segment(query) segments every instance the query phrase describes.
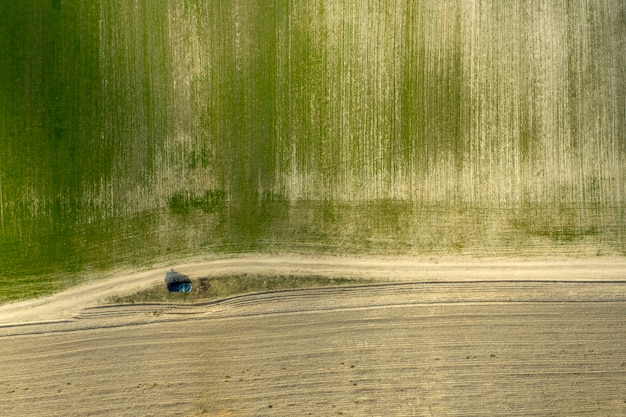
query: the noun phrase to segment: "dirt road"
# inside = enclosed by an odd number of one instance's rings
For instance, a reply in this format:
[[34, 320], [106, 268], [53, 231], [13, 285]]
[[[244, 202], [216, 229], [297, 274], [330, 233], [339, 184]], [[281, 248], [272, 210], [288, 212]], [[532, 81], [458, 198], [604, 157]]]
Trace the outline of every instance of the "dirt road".
[[382, 278], [388, 282], [374, 285], [252, 294], [191, 306], [157, 304], [105, 306], [98, 302], [113, 291], [131, 291], [160, 281], [166, 267], [93, 283], [42, 300], [0, 307], [0, 414], [15, 416], [195, 416], [390, 415], [511, 416], [582, 415], [605, 416], [626, 415], [626, 270], [620, 260], [516, 263], [500, 260], [470, 262], [451, 260], [434, 263], [387, 259], [316, 258], [312, 259], [267, 257], [194, 262], [174, 266], [191, 276], [240, 271], [331, 274]]

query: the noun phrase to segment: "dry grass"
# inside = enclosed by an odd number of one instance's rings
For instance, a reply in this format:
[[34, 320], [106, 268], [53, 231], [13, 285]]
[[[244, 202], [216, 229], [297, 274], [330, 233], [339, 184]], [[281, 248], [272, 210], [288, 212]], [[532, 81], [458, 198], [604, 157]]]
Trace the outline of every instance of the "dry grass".
[[115, 296], [108, 299], [109, 303], [141, 303], [156, 302], [179, 303], [191, 303], [200, 301], [224, 298], [231, 296], [256, 292], [274, 291], [318, 287], [330, 287], [346, 285], [352, 285], [360, 283], [375, 282], [374, 280], [310, 275], [301, 276], [297, 275], [244, 274], [240, 275], [192, 278], [193, 290], [189, 293], [181, 293], [169, 292], [164, 284], [137, 292], [133, 294], [124, 296]]

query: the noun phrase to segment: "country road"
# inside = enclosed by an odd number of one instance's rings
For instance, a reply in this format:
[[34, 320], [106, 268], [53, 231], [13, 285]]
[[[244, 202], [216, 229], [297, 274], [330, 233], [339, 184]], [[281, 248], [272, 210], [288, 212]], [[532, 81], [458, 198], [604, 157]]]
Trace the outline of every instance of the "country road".
[[546, 259], [529, 261], [505, 259], [469, 259], [450, 257], [434, 261], [423, 259], [391, 257], [348, 257], [266, 256], [252, 255], [240, 257], [221, 259], [189, 259], [141, 271], [121, 272], [106, 279], [95, 280], [59, 293], [38, 299], [0, 305], [0, 325], [35, 321], [42, 322], [70, 319], [85, 308], [97, 305], [107, 298], [116, 295], [127, 294], [162, 283], [166, 271], [173, 267], [193, 277], [243, 274], [248, 273], [294, 275], [316, 275], [374, 279], [381, 281], [408, 282], [486, 280], [538, 280], [605, 281], [626, 279], [626, 259], [621, 257], [556, 260]]
[[[193, 276], [248, 270], [277, 273], [314, 273], [383, 278], [381, 283], [343, 287], [280, 291], [242, 295], [193, 305], [150, 304], [106, 305], [98, 302], [111, 291], [100, 281], [43, 300], [0, 306], [0, 414], [10, 416], [324, 416], [335, 415], [360, 416], [496, 416], [609, 416], [626, 415], [626, 278], [619, 262], [512, 263], [506, 261], [432, 264], [384, 259], [273, 259], [268, 257], [188, 263], [175, 266]], [[135, 279], [131, 289], [123, 287], [121, 277], [110, 279], [126, 292], [159, 281], [162, 269], [126, 275]], [[61, 313], [59, 307], [69, 305], [69, 312]], [[27, 306], [20, 315], [18, 305]]]

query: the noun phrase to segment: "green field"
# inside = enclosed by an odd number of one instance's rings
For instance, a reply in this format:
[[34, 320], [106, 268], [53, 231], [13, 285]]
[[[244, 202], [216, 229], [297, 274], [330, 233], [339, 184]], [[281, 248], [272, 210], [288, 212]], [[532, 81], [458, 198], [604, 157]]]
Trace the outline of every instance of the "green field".
[[208, 253], [275, 252], [501, 256], [572, 255], [624, 255], [626, 246], [626, 4], [621, 0], [555, 2], [363, 0], [5, 0], [0, 8], [0, 301], [49, 292], [77, 282], [94, 271], [148, 265], [154, 261]]

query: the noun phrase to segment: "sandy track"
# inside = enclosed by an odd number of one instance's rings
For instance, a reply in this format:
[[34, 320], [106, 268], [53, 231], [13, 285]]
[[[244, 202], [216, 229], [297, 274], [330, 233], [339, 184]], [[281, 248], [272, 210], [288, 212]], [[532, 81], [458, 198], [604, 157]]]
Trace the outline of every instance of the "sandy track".
[[48, 297], [0, 306], [0, 325], [28, 322], [44, 322], [71, 319], [83, 309], [98, 304], [110, 296], [130, 293], [161, 283], [166, 271], [173, 267], [191, 276], [204, 276], [245, 273], [310, 274], [364, 278], [373, 278], [392, 281], [481, 280], [583, 280], [603, 281], [626, 279], [626, 258], [606, 258], [571, 260], [514, 261], [507, 259], [479, 260], [457, 259], [445, 259], [436, 262], [403, 258], [300, 257], [296, 256], [278, 257], [253, 256], [240, 258], [209, 260], [190, 259], [184, 262], [139, 272], [121, 273], [108, 279], [91, 282]]
[[[258, 416], [327, 415], [438, 415], [467, 416], [624, 415], [626, 411], [626, 285], [620, 267], [579, 266], [562, 264], [544, 270], [528, 265], [519, 269], [499, 263], [476, 269], [452, 262], [443, 266], [425, 264], [398, 266], [392, 276], [399, 281], [366, 287], [313, 289], [247, 295], [194, 306], [146, 305], [100, 306], [97, 301], [109, 292], [93, 282], [78, 292], [83, 306], [73, 305], [73, 313], [60, 316], [54, 311], [67, 295], [57, 295], [27, 311], [31, 314], [48, 305], [48, 316], [67, 321], [36, 323], [41, 319], [24, 313], [22, 322], [0, 326], [0, 414], [39, 416], [162, 416], [227, 415]], [[349, 271], [351, 260], [342, 259], [338, 266], [318, 258], [309, 264], [299, 259], [272, 260], [268, 258], [196, 263], [178, 267], [195, 275], [248, 268], [299, 271]], [[370, 272], [360, 262], [357, 274], [391, 277], [384, 269], [392, 260], [369, 261]], [[162, 270], [132, 274], [145, 286], [161, 278]], [[581, 269], [598, 274], [585, 277]]]

